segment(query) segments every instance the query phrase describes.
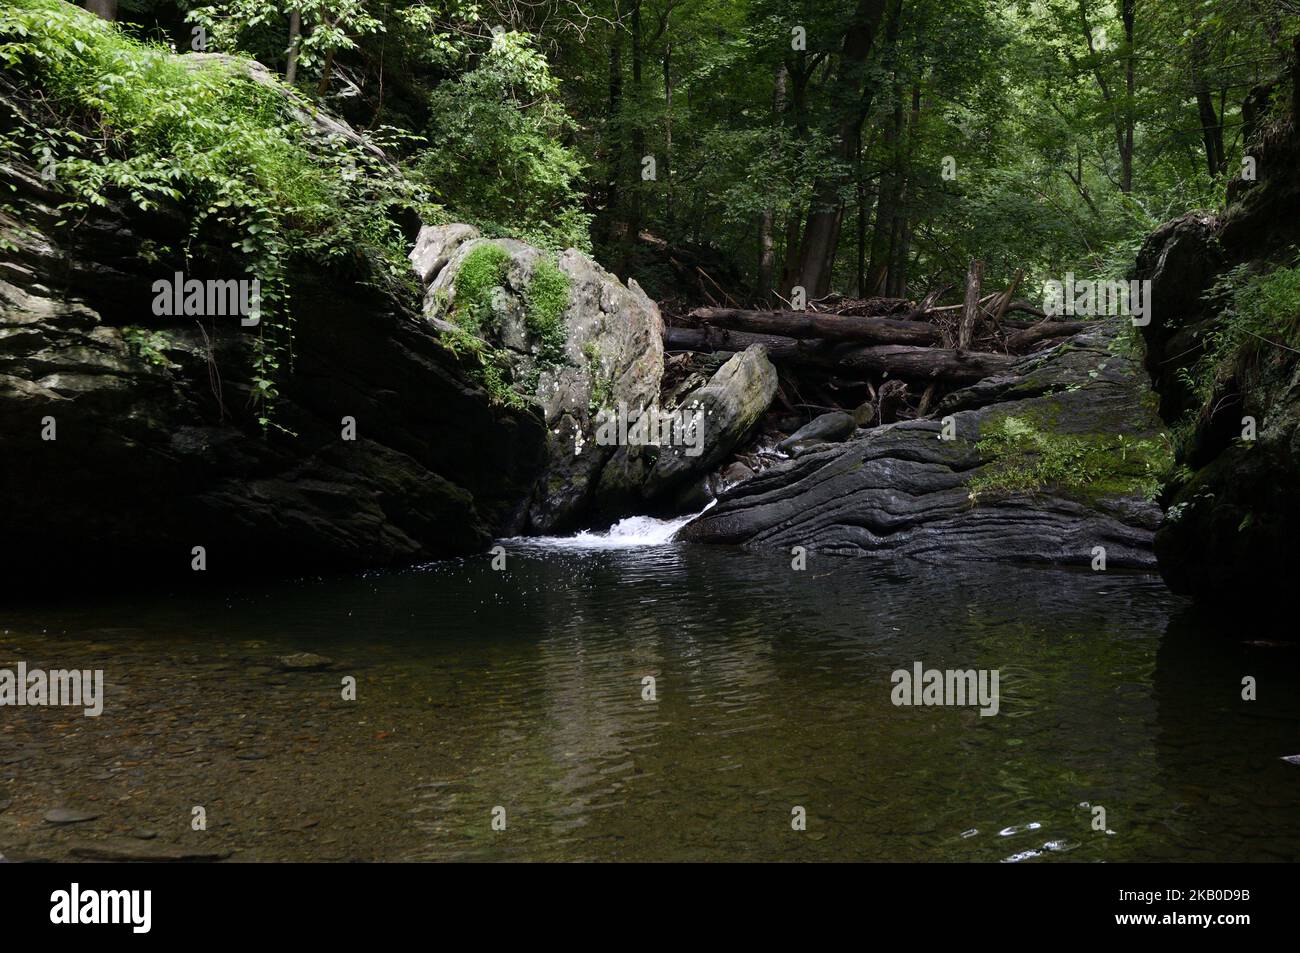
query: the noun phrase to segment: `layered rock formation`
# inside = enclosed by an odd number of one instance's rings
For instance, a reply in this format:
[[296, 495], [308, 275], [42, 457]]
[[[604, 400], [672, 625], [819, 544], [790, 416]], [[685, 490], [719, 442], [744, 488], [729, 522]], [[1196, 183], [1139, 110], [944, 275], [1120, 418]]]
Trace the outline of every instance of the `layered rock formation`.
[[969, 559], [1043, 562], [1092, 567], [1101, 547], [1107, 567], [1153, 568], [1152, 539], [1161, 511], [1152, 499], [1167, 457], [1167, 441], [1140, 370], [1116, 323], [1108, 321], [1015, 365], [1012, 372], [949, 394], [933, 417], [861, 431], [846, 442], [811, 446], [796, 458], [748, 479], [723, 494], [718, 505], [684, 528], [682, 539], [787, 549], [797, 546], [835, 553], [909, 556], [940, 562]]

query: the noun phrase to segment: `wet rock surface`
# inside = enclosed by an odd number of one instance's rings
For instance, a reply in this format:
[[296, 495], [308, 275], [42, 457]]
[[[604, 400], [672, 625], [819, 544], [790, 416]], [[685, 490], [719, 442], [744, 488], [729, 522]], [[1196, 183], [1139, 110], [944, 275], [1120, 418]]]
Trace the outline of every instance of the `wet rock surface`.
[[846, 412], [832, 412], [821, 415], [798, 429], [787, 438], [777, 443], [777, 449], [795, 455], [820, 444], [840, 442], [852, 435], [859, 425], [855, 416]]

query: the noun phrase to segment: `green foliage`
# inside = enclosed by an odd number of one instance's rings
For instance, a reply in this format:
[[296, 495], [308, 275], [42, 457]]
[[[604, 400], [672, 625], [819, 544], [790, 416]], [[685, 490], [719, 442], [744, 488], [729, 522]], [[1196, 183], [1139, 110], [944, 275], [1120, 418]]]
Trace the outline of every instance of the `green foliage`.
[[526, 324], [539, 341], [538, 359], [543, 363], [555, 365], [563, 362], [567, 333], [563, 316], [569, 304], [571, 280], [558, 267], [555, 262], [544, 258], [536, 263], [524, 295]]
[[47, 127], [26, 126], [13, 136], [35, 157], [50, 152], [57, 185], [72, 195], [63, 208], [68, 220], [116, 200], [127, 200], [143, 210], [178, 205], [191, 213], [190, 247], [220, 243], [232, 249], [246, 273], [262, 282], [262, 312], [251, 372], [251, 398], [263, 426], [273, 426], [271, 412], [283, 370], [292, 365], [289, 269], [295, 259], [321, 266], [353, 260], [367, 249], [390, 280], [410, 281], [405, 239], [394, 220], [403, 208], [433, 213], [412, 181], [396, 174], [370, 151], [342, 139], [322, 148], [290, 112], [294, 94], [251, 79], [245, 63], [192, 59], [126, 36], [114, 25], [59, 0], [15, 0], [0, 13], [0, 65], [42, 91], [53, 124]]
[[1189, 374], [1184, 372], [1183, 381], [1203, 403], [1212, 400], [1221, 378], [1250, 365], [1270, 349], [1300, 352], [1300, 257], [1295, 264], [1276, 268], [1261, 275], [1249, 264], [1239, 265], [1224, 273], [1207, 293], [1207, 298], [1219, 304], [1218, 318], [1203, 340], [1204, 352]]
[[590, 343], [584, 347], [584, 355], [587, 359], [588, 373], [591, 384], [588, 410], [593, 416], [603, 409], [613, 407], [614, 381], [612, 376], [605, 370], [598, 349]]
[[1156, 497], [1173, 468], [1173, 449], [1167, 440], [1134, 440], [1122, 434], [1060, 434], [1023, 417], [1005, 415], [984, 423], [976, 448], [989, 463], [968, 483], [970, 499], [975, 502], [986, 493], [1033, 493], [1049, 486], [1091, 500], [1103, 495], [1138, 494], [1150, 500]]
[[461, 359], [470, 358], [473, 363], [473, 376], [488, 394], [493, 403], [521, 410], [528, 406], [527, 400], [509, 382], [510, 371], [509, 354], [494, 347], [469, 328], [457, 324], [441, 335], [440, 341], [452, 354]]
[[537, 369], [515, 388], [508, 381], [510, 370], [506, 352], [494, 348], [485, 338], [492, 316], [492, 292], [507, 285], [510, 255], [503, 247], [485, 240], [472, 248], [461, 263], [455, 278], [455, 294], [451, 316], [454, 326], [445, 343], [457, 353], [470, 352], [478, 358], [481, 382], [498, 403], [522, 407], [534, 390], [541, 365], [555, 366], [564, 362], [567, 336], [564, 319], [569, 300], [570, 281], [553, 260], [543, 258], [536, 263], [523, 296], [525, 325], [537, 341]]
[[122, 337], [131, 348], [142, 358], [151, 364], [162, 367], [168, 367], [172, 364], [165, 355], [165, 351], [171, 344], [167, 336], [161, 332], [149, 330], [137, 327], [124, 327], [122, 331]]
[[265, 62], [276, 62], [278, 53], [289, 46], [289, 15], [295, 11], [300, 15], [301, 33], [297, 43], [299, 68], [305, 71], [316, 71], [326, 59], [340, 51], [355, 50], [357, 37], [384, 32], [384, 23], [371, 13], [364, 0], [225, 0], [219, 5], [197, 7], [188, 14], [188, 19], [207, 30], [214, 49], [254, 52]]
[[544, 57], [531, 48], [524, 33], [503, 32], [495, 34], [475, 67], [452, 82], [439, 84], [430, 95], [429, 144], [418, 160], [415, 168], [436, 194], [489, 235], [509, 234], [549, 248], [589, 247], [589, 216], [582, 210], [577, 181], [583, 166], [576, 153], [561, 140], [574, 126], [555, 97], [557, 85]]

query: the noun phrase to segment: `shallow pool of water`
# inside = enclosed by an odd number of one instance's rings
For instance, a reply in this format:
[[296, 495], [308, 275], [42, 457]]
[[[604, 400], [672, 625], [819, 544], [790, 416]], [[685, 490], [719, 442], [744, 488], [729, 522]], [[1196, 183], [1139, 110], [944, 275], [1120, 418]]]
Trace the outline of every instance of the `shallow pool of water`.
[[[400, 860], [487, 859], [590, 860], [814, 859], [987, 861], [1286, 860], [1300, 859], [1300, 768], [1281, 759], [1300, 752], [1300, 694], [1290, 633], [1218, 630], [1148, 576], [991, 566], [944, 568], [812, 555], [805, 571], [793, 571], [789, 556], [692, 545], [560, 547], [510, 540], [503, 572], [486, 556], [361, 577], [99, 599], [0, 608], [0, 666], [104, 669], [105, 714], [89, 719], [68, 708], [0, 708], [0, 806], [0, 852], [13, 860], [66, 858], [94, 841], [207, 847], [244, 859]], [[998, 670], [1000, 713], [982, 718], [974, 707], [898, 707], [891, 702], [891, 672], [924, 668]], [[288, 671], [277, 659], [299, 651], [327, 656], [332, 668]], [[87, 810], [96, 820], [58, 827], [41, 819], [56, 806]], [[1257, 678], [1259, 701], [1241, 700], [1241, 679]], [[192, 830], [195, 806], [203, 807], [208, 829]], [[356, 701], [341, 697], [347, 676], [356, 678]], [[806, 812], [806, 830], [791, 829], [796, 807]], [[1094, 830], [1097, 806], [1105, 809], [1105, 830]]]

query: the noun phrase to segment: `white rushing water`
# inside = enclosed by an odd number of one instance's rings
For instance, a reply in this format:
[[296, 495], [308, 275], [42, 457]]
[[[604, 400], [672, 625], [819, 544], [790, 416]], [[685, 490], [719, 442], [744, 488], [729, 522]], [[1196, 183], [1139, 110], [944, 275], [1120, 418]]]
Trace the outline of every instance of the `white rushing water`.
[[714, 505], [716, 501], [711, 501], [700, 513], [669, 519], [659, 519], [647, 516], [631, 516], [620, 520], [604, 531], [584, 530], [567, 537], [518, 537], [505, 541], [512, 544], [547, 549], [621, 549], [658, 546], [670, 543], [681, 528]]

